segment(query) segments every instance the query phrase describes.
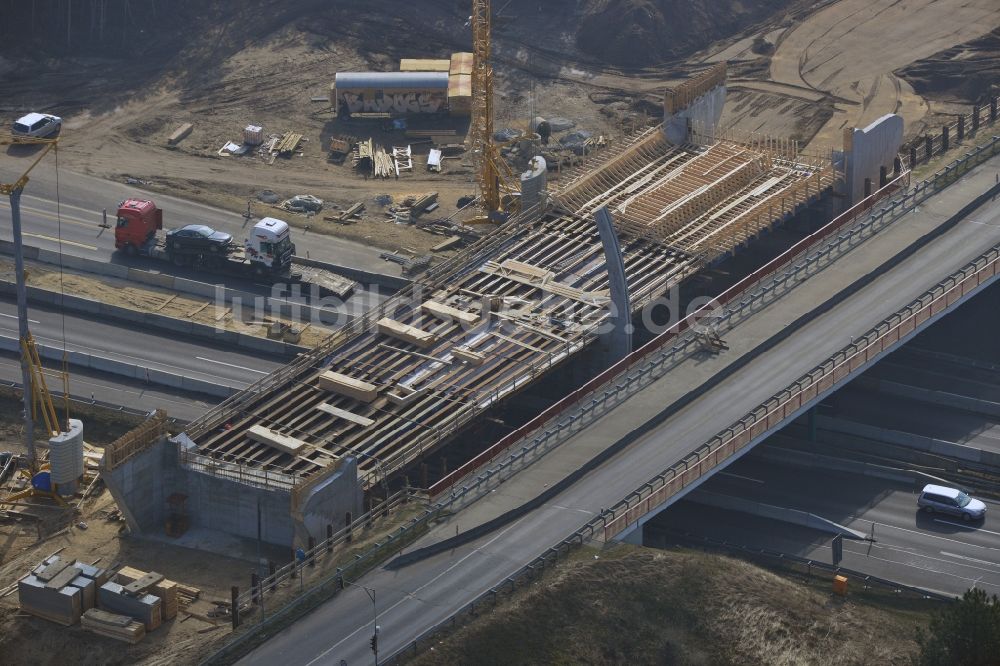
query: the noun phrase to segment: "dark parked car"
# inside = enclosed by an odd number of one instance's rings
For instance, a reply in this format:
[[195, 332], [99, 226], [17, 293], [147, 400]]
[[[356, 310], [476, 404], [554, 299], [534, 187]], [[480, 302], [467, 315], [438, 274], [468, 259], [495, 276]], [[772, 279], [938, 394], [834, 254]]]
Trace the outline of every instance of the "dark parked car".
[[233, 241], [233, 237], [228, 233], [217, 231], [205, 225], [192, 224], [168, 231], [166, 237], [169, 251], [194, 252], [224, 252]]

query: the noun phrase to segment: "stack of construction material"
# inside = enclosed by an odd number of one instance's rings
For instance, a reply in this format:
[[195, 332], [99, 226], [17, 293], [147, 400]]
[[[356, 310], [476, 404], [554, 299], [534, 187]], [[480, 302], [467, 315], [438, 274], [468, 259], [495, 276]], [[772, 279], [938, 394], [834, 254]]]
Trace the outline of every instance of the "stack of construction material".
[[[82, 589], [65, 584], [70, 582], [64, 575], [47, 583], [32, 574], [19, 581], [18, 586], [20, 610], [69, 627], [79, 621], [82, 610]], [[66, 568], [67, 575], [76, 576], [77, 570], [72, 568]], [[50, 586], [50, 582], [61, 586]]]
[[107, 574], [104, 569], [52, 555], [34, 568], [31, 573], [20, 580], [18, 584], [20, 606], [22, 611], [68, 626], [76, 623], [80, 618], [81, 613], [95, 605], [96, 588], [107, 580]]
[[[172, 619], [177, 615], [178, 607], [178, 589], [179, 585], [175, 582], [163, 578], [148, 588], [148, 593], [160, 598], [161, 602], [161, 620], [166, 621]], [[125, 587], [151, 575], [155, 577], [160, 574], [150, 574], [131, 567], [125, 566], [118, 571], [113, 581]]]
[[449, 72], [451, 63], [450, 60], [428, 59], [400, 59], [400, 72]]
[[453, 53], [449, 70], [448, 100], [451, 116], [470, 116], [472, 103], [472, 74], [474, 61], [472, 53]]
[[83, 614], [81, 623], [83, 628], [100, 635], [134, 644], [139, 642], [145, 634], [145, 629], [144, 625], [128, 616], [116, 614], [96, 609], [90, 609]]
[[162, 622], [161, 599], [144, 591], [153, 585], [152, 581], [158, 576], [157, 582], [163, 578], [156, 574], [147, 576], [126, 586], [110, 581], [100, 587], [98, 598], [101, 609], [128, 616], [144, 624], [146, 632], [152, 631], [159, 627]]

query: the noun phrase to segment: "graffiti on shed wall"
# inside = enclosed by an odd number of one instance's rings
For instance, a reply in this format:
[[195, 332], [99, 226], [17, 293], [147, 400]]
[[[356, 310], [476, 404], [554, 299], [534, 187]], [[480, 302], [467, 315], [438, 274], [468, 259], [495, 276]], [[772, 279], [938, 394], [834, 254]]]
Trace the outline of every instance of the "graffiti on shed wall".
[[446, 99], [446, 91], [414, 92], [402, 92], [376, 91], [374, 95], [366, 96], [362, 94], [343, 90], [339, 95], [339, 102], [342, 108], [346, 108], [351, 113], [433, 113], [444, 110]]

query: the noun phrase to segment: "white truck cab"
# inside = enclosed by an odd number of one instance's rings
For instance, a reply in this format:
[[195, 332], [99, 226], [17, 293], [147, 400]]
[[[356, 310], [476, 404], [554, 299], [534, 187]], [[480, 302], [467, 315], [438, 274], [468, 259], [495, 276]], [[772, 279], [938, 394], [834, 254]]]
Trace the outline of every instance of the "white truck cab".
[[251, 236], [245, 240], [244, 244], [246, 253], [251, 262], [265, 266], [269, 269], [282, 268], [291, 265], [291, 258], [295, 251], [295, 247], [291, 240], [289, 226], [286, 222], [275, 218], [267, 217], [260, 220], [254, 225]]

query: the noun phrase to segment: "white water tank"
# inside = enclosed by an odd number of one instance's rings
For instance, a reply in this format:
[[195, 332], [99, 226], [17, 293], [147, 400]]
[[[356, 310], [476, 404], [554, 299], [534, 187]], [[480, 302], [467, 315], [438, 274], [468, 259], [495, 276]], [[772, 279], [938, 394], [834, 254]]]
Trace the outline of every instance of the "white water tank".
[[69, 430], [49, 439], [49, 459], [51, 479], [53, 483], [63, 487], [63, 491], [75, 492], [77, 482], [84, 473], [83, 423], [77, 419], [69, 419]]

